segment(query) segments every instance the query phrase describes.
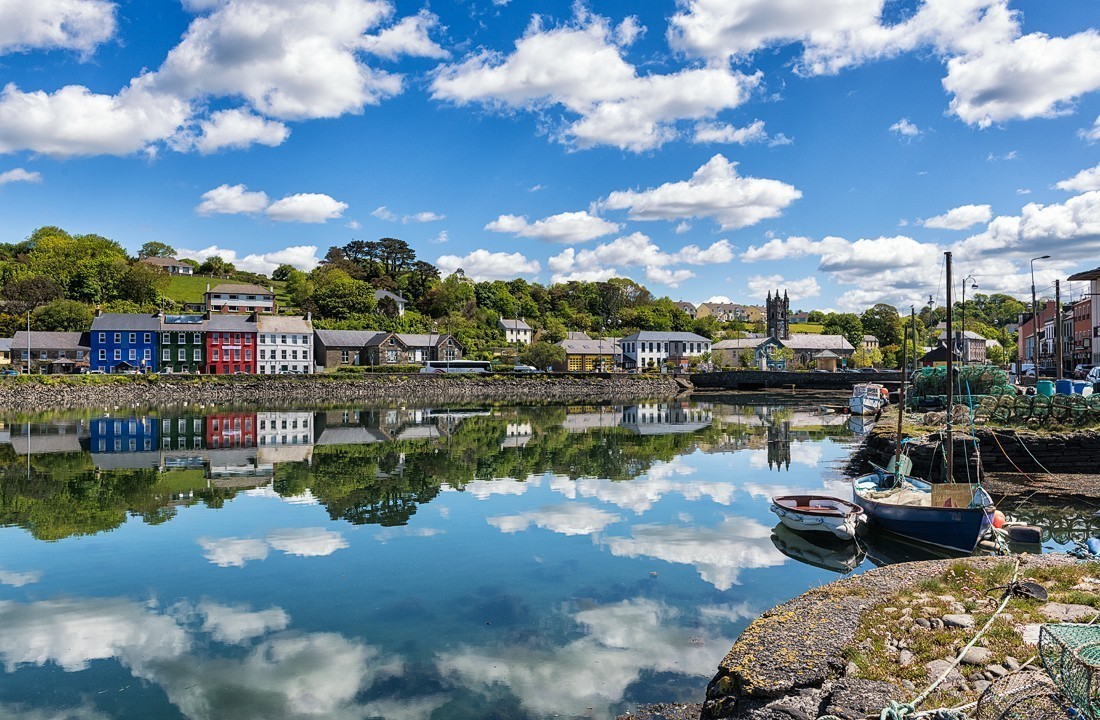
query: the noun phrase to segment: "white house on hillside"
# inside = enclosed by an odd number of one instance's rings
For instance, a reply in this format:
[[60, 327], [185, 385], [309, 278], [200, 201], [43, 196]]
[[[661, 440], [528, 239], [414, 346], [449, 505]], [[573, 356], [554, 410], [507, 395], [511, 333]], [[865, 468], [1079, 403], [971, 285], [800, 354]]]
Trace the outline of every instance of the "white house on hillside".
[[658, 367], [669, 363], [682, 367], [686, 366], [692, 359], [711, 351], [711, 341], [703, 336], [688, 332], [639, 331], [620, 340], [623, 358], [623, 366], [628, 369], [635, 368]]
[[263, 374], [273, 374], [296, 373], [312, 374], [314, 366], [313, 340], [314, 334], [310, 316], [257, 315], [257, 323], [258, 373]]
[[500, 317], [498, 321], [498, 327], [504, 332], [506, 341], [510, 344], [517, 343], [530, 344], [533, 338], [533, 330], [522, 318], [513, 320]]

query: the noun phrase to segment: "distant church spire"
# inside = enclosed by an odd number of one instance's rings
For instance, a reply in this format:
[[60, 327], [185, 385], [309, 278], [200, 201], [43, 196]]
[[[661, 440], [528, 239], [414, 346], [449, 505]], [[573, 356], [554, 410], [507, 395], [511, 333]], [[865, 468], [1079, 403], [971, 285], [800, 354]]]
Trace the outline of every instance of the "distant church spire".
[[774, 298], [769, 290], [766, 305], [766, 326], [768, 336], [780, 340], [789, 340], [789, 299], [785, 289], [781, 298], [777, 288]]

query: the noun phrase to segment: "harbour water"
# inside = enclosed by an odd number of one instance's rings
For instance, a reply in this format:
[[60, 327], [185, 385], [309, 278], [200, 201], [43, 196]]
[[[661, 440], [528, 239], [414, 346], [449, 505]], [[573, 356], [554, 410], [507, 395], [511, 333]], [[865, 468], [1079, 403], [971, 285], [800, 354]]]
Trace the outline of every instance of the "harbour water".
[[[435, 720], [490, 718], [611, 718], [646, 702], [699, 700], [717, 665], [743, 628], [761, 612], [812, 587], [887, 562], [914, 557], [912, 549], [872, 541], [866, 549], [809, 542], [779, 528], [768, 507], [772, 495], [805, 492], [851, 496], [842, 468], [864, 427], [813, 407], [674, 401], [627, 405], [271, 408], [185, 406], [0, 417], [0, 717], [107, 719], [391, 718]], [[1049, 524], [1047, 549], [1060, 548], [1095, 530], [1095, 520], [1068, 508], [1031, 509], [1030, 521]]]

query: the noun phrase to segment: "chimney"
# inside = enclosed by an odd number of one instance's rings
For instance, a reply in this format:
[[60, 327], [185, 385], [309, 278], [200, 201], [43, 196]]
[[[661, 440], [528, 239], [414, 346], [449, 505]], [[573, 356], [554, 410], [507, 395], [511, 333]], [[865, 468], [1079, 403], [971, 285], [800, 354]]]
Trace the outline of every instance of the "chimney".
[[95, 317], [100, 317], [102, 314], [102, 307], [99, 305], [97, 305], [95, 311]]
[[211, 289], [209, 283], [207, 283], [206, 286], [206, 293], [209, 293]]
[[307, 311], [307, 314], [305, 319], [307, 322], [311, 322], [312, 315], [311, 311]]

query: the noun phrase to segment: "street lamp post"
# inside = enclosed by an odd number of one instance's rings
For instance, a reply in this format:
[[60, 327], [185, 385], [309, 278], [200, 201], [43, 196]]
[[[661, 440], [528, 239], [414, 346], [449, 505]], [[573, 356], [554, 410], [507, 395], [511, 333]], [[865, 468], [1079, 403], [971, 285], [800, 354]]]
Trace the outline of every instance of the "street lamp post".
[[1038, 321], [1036, 292], [1034, 276], [1034, 261], [1049, 259], [1051, 255], [1045, 255], [1030, 259], [1031, 275], [1031, 286], [1033, 321], [1033, 366], [1036, 379], [1039, 375], [1038, 362], [1039, 355], [1038, 348]]

